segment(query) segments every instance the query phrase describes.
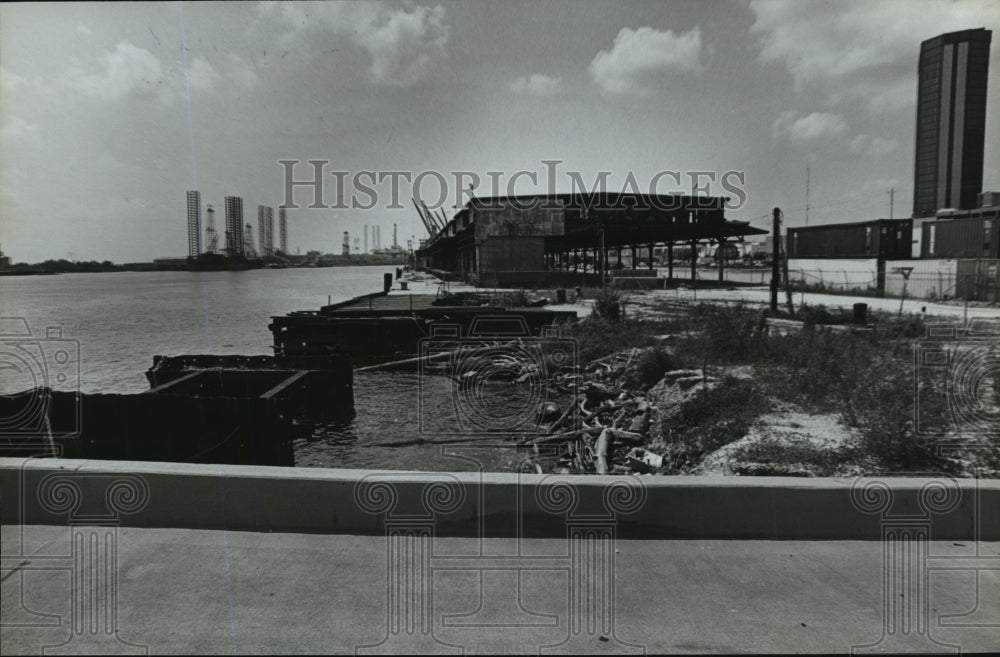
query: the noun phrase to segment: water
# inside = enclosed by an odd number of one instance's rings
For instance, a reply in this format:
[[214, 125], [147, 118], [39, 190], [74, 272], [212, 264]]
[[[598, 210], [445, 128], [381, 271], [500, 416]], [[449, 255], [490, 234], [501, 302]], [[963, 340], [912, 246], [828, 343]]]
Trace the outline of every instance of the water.
[[[11, 393], [38, 385], [87, 393], [139, 393], [149, 388], [144, 372], [152, 365], [153, 356], [191, 353], [265, 355], [273, 354], [269, 317], [297, 310], [317, 309], [330, 298], [335, 302], [382, 289], [382, 275], [395, 267], [370, 266], [305, 269], [255, 270], [232, 272], [127, 272], [0, 277], [0, 317], [6, 318], [0, 327], [0, 393]], [[305, 431], [295, 442], [296, 462], [299, 466], [434, 470], [476, 470], [480, 461], [489, 470], [509, 470], [522, 457], [513, 449], [488, 447], [496, 440], [473, 437], [479, 448], [426, 442], [454, 411], [449, 377], [420, 377], [414, 372], [374, 372], [355, 375], [355, 415], [350, 420]], [[18, 320], [24, 319], [48, 358], [48, 380], [37, 368], [25, 367]], [[55, 363], [54, 354], [61, 351], [71, 356], [64, 364]], [[418, 414], [423, 407], [424, 432]], [[49, 330], [51, 326], [61, 333], [61, 338]]]

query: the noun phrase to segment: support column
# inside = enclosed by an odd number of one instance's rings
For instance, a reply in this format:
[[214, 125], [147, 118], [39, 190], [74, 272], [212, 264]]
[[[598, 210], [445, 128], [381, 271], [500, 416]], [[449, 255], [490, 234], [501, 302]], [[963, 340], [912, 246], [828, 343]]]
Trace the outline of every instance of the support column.
[[637, 250], [635, 245], [631, 245], [631, 267], [633, 270], [637, 269]]
[[651, 272], [654, 268], [653, 262], [654, 254], [654, 244], [649, 242], [648, 247], [648, 257], [647, 262], [648, 268]]
[[691, 256], [690, 277], [692, 282], [696, 280], [697, 274], [696, 266], [697, 264], [697, 240], [691, 240], [690, 243], [691, 252]]
[[673, 280], [673, 241], [668, 241], [667, 244], [668, 266], [668, 279], [671, 283]]

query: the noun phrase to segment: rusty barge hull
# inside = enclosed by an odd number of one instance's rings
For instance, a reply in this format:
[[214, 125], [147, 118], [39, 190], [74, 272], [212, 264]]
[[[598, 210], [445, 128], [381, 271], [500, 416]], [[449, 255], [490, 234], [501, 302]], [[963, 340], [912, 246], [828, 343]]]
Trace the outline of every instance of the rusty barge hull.
[[572, 311], [560, 311], [537, 307], [513, 308], [481, 306], [435, 305], [436, 295], [391, 295], [379, 292], [323, 307], [316, 311], [298, 311], [282, 316], [274, 316], [269, 326], [274, 338], [275, 356], [286, 358], [312, 357], [340, 354], [348, 356], [356, 363], [376, 362], [397, 357], [417, 354], [421, 340], [429, 338], [434, 327], [444, 325], [457, 326], [460, 338], [469, 337], [470, 328], [476, 320], [485, 317], [503, 317], [518, 321], [525, 329], [526, 337], [540, 337], [545, 327], [576, 320], [578, 315]]

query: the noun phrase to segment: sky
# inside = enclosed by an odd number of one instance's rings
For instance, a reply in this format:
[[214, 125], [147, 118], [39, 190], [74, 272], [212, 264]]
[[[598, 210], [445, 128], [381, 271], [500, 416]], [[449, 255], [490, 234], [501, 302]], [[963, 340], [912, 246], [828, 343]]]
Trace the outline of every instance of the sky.
[[808, 174], [809, 225], [889, 217], [905, 217], [911, 214], [917, 62], [921, 41], [945, 32], [983, 27], [994, 31], [990, 66], [984, 190], [1000, 188], [1000, 4], [993, 0], [810, 1], [804, 0], [666, 1], [480, 0], [464, 2], [146, 3], [5, 3], [0, 6], [0, 248], [17, 263], [62, 258], [126, 262], [187, 255], [185, 191], [198, 188], [222, 229], [225, 195], [243, 197], [245, 218], [257, 231], [257, 206], [285, 204], [286, 164], [297, 182], [313, 180], [312, 160], [322, 161], [323, 194], [316, 201], [311, 185], [295, 185], [288, 214], [289, 252], [340, 252], [344, 230], [360, 239], [365, 225], [380, 225], [383, 245], [391, 243], [394, 223], [401, 244], [428, 236], [410, 201], [416, 181], [421, 199], [441, 206], [451, 215], [466, 199], [472, 172], [481, 180], [474, 194], [570, 192], [575, 178], [588, 189], [607, 171], [606, 189], [664, 193], [700, 191], [732, 198], [727, 216], [767, 228], [772, 207], [781, 207], [788, 226], [805, 225]]

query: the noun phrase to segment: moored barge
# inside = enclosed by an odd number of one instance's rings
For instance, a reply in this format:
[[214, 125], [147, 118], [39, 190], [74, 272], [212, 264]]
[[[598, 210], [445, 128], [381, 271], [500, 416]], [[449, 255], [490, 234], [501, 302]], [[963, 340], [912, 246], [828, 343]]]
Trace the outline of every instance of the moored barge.
[[441, 298], [431, 294], [392, 294], [377, 292], [326, 306], [314, 311], [296, 311], [283, 316], [274, 316], [269, 327], [273, 334], [275, 355], [279, 357], [321, 356], [332, 353], [347, 355], [356, 363], [375, 362], [418, 353], [420, 341], [430, 337], [436, 325], [457, 326], [460, 338], [470, 337], [470, 330], [476, 321], [488, 317], [499, 317], [517, 320], [516, 324], [524, 328], [525, 337], [540, 337], [545, 327], [578, 319], [575, 312], [541, 307], [507, 307], [490, 302], [482, 295], [483, 303], [476, 303], [478, 297], [473, 294]]

